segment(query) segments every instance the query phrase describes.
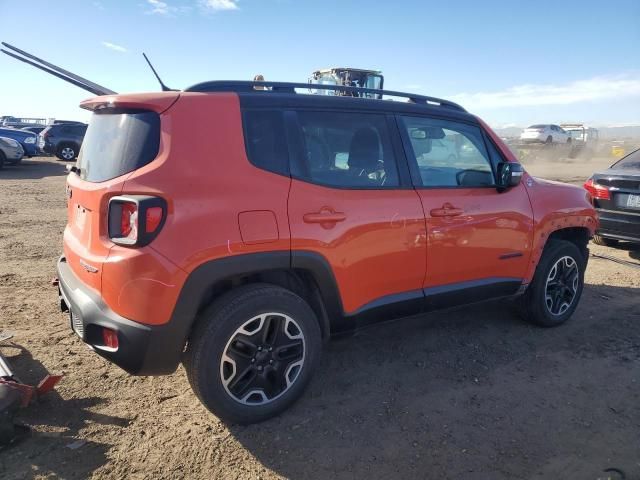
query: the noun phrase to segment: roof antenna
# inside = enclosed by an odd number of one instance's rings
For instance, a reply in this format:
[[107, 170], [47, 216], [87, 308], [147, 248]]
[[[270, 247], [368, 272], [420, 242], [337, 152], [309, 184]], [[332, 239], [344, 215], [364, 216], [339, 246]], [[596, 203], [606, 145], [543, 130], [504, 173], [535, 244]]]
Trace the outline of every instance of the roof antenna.
[[146, 61], [157, 79], [161, 86], [162, 91], [177, 91], [175, 90], [170, 88], [165, 85], [157, 73], [155, 69], [144, 52], [143, 51], [143, 55]]

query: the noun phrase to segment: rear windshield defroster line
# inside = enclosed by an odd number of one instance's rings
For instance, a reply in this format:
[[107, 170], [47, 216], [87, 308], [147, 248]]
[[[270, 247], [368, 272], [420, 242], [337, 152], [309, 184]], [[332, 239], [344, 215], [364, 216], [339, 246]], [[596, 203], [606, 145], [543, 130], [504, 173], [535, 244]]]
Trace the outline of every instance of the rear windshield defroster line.
[[112, 179], [140, 168], [155, 159], [159, 151], [160, 137], [160, 117], [156, 112], [133, 110], [111, 109], [94, 112], [86, 132], [78, 160], [79, 175], [83, 179], [90, 182], [100, 182]]

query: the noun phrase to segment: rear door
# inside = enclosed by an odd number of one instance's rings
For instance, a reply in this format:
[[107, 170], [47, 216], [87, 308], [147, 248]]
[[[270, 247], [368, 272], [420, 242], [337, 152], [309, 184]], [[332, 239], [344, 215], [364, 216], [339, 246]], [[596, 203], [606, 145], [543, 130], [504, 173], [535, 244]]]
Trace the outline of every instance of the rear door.
[[[292, 152], [292, 182], [288, 205], [293, 255], [297, 251], [313, 252], [326, 259], [335, 277], [346, 314], [359, 313], [368, 309], [407, 300], [420, 308], [423, 302], [422, 285], [426, 266], [425, 222], [420, 200], [410, 183], [409, 174], [404, 160], [392, 117], [382, 114], [300, 110], [288, 113]], [[394, 144], [392, 134], [396, 135]]]
[[[472, 295], [493, 296], [514, 293], [519, 287], [525, 275], [530, 260], [533, 230], [532, 209], [524, 184], [500, 193], [495, 189], [494, 168], [500, 159], [497, 150], [483, 134], [479, 126], [460, 122], [420, 116], [403, 116], [398, 119], [413, 178], [425, 212], [427, 227], [427, 269], [424, 285], [428, 303], [431, 296], [446, 295], [457, 292], [466, 294], [458, 299], [463, 302], [477, 299]], [[431, 156], [431, 144], [436, 141], [449, 145], [452, 155], [444, 159], [438, 154]]]

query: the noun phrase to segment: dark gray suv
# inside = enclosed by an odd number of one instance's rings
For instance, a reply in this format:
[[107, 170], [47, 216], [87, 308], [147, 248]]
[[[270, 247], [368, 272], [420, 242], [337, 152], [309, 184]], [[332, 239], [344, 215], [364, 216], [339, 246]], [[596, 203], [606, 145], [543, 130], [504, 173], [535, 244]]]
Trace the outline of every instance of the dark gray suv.
[[61, 160], [70, 161], [74, 160], [77, 156], [80, 150], [84, 137], [87, 128], [87, 124], [77, 123], [62, 123], [48, 126], [39, 134], [38, 145], [39, 149], [44, 152], [55, 155]]

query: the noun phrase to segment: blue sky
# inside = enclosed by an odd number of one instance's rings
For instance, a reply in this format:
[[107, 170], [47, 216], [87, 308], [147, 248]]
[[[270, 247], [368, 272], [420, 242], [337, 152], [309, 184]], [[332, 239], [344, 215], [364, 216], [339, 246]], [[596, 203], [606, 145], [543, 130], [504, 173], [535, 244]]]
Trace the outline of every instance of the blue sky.
[[[56, 0], [31, 0], [28, 7], [12, 0], [0, 0], [0, 40], [6, 41], [119, 92], [153, 91], [159, 88], [140, 53], [147, 52], [166, 84], [179, 89], [209, 79], [250, 79], [258, 72], [270, 80], [305, 81], [314, 69], [330, 66], [349, 66], [382, 69], [388, 89], [406, 90], [455, 100], [496, 127], [544, 122], [583, 121], [596, 125], [640, 125], [640, 0], [578, 1], [447, 1], [247, 0]], [[0, 114], [88, 120], [88, 115], [76, 105], [90, 94], [3, 55], [0, 59]]]

